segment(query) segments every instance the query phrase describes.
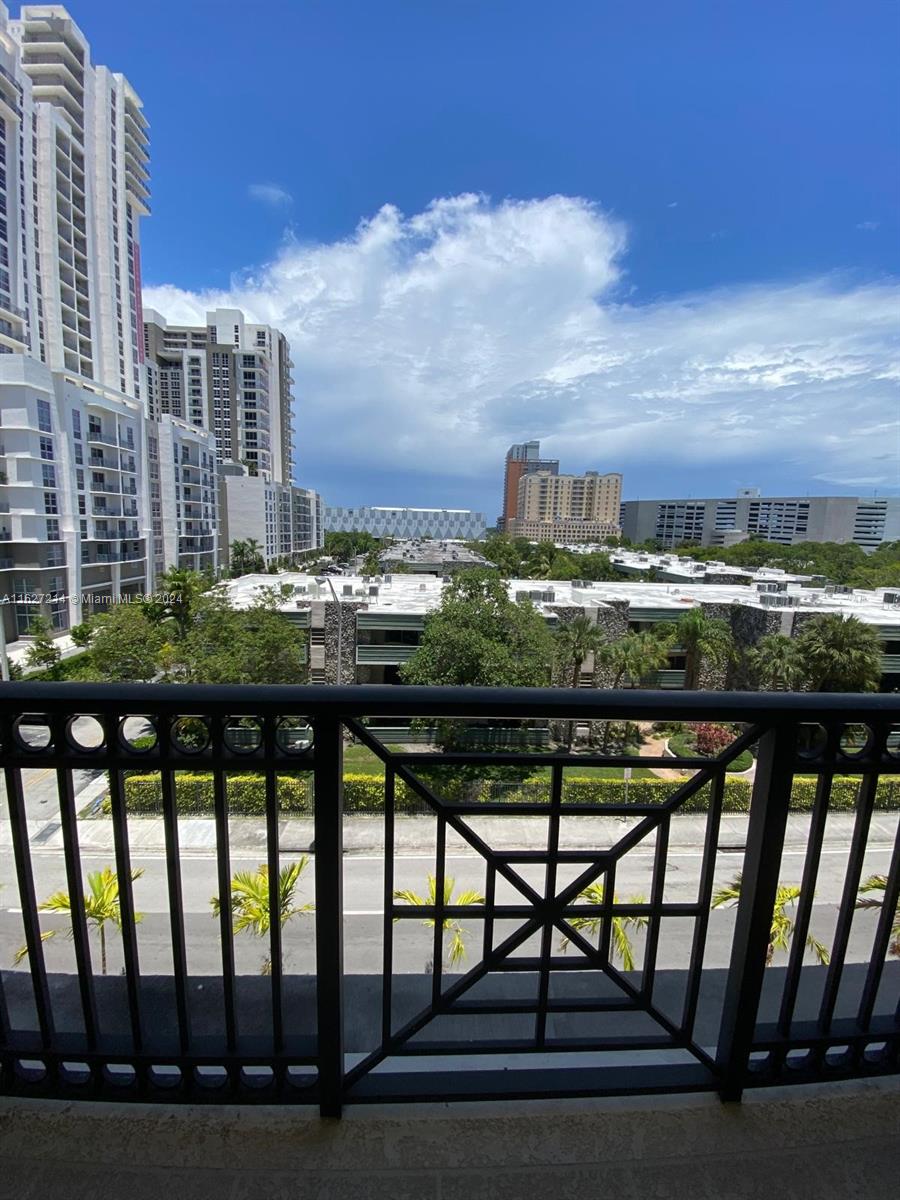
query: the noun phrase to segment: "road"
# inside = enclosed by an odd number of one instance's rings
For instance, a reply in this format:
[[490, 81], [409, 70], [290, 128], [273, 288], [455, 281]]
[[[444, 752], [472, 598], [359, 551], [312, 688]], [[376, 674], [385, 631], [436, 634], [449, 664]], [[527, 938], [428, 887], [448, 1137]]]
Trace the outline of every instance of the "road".
[[[344, 863], [345, 926], [345, 967], [350, 972], [380, 972], [382, 963], [383, 861], [381, 854], [346, 856]], [[199, 974], [217, 974], [221, 965], [218, 924], [213, 917], [209, 899], [217, 892], [216, 861], [212, 854], [193, 853], [182, 857], [182, 882], [189, 972]], [[134, 886], [135, 905], [143, 915], [137, 931], [141, 964], [146, 973], [172, 971], [166, 863], [163, 853], [139, 852], [131, 860], [143, 873]], [[823, 852], [811, 932], [828, 945], [833, 936], [848, 848], [827, 846]], [[0, 851], [0, 964], [7, 968], [24, 939], [11, 851]], [[395, 971], [419, 973], [430, 957], [432, 932], [412, 919], [395, 924]], [[664, 900], [685, 902], [697, 898], [701, 851], [687, 848], [669, 853]], [[305, 972], [314, 970], [314, 918], [298, 914], [285, 929], [285, 961], [287, 970]], [[657, 965], [676, 968], [687, 965], [694, 923], [692, 918], [663, 918]], [[616, 888], [620, 898], [649, 894], [653, 861], [652, 848], [634, 850], [619, 863]], [[41, 899], [66, 886], [62, 853], [31, 846], [37, 898]], [[733, 910], [711, 912], [706, 966], [727, 966], [733, 929]], [[435, 870], [432, 854], [408, 854], [396, 856], [394, 887], [425, 892], [427, 872]], [[455, 891], [485, 889], [484, 861], [475, 853], [447, 855], [447, 874], [454, 879]], [[854, 918], [848, 961], [867, 960], [876, 917], [859, 911]], [[258, 971], [266, 945], [245, 933], [235, 938], [238, 971]], [[54, 970], [71, 970], [74, 960], [71, 943], [61, 935], [46, 943], [47, 966]], [[719, 851], [716, 884], [725, 883], [741, 868], [742, 853]], [[805, 851], [786, 849], [781, 873], [784, 882], [799, 882]], [[886, 871], [890, 860], [889, 845], [871, 847], [866, 857], [865, 872]], [[473, 957], [480, 947], [481, 925], [476, 911], [463, 922]], [[297, 904], [314, 900], [312, 855], [298, 888]], [[498, 879], [497, 903], [522, 902], [519, 894], [510, 884]], [[232, 857], [232, 870], [255, 870], [261, 862], [258, 854]], [[84, 854], [85, 872], [112, 865], [109, 854]], [[121, 968], [119, 934], [110, 934], [110, 971]], [[67, 919], [42, 913], [42, 928], [66, 931]], [[542, 891], [542, 868], [521, 868], [524, 877]], [[518, 921], [495, 922], [495, 943], [518, 926]], [[567, 865], [560, 885], [581, 868]], [[525, 943], [519, 953], [534, 954], [535, 944]], [[635, 937], [640, 962], [642, 934]], [[299, 855], [285, 854], [282, 862], [294, 861]]]

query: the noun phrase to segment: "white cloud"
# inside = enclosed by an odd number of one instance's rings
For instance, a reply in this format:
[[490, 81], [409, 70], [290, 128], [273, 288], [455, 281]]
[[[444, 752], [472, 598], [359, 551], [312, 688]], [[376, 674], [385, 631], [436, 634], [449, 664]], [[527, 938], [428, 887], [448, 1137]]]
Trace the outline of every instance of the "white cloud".
[[854, 227], [858, 230], [863, 231], [874, 231], [878, 229], [880, 225], [880, 222], [873, 220], [865, 220], [859, 223]]
[[851, 284], [838, 278], [718, 289], [644, 305], [629, 302], [624, 275], [626, 228], [587, 200], [560, 196], [495, 204], [478, 195], [435, 200], [424, 212], [408, 217], [387, 205], [345, 240], [326, 244], [287, 243], [272, 262], [233, 282], [229, 290], [189, 293], [171, 285], [147, 288], [145, 302], [174, 321], [204, 322], [205, 311], [219, 304], [242, 307], [252, 319], [280, 326], [291, 340], [302, 462], [493, 479], [509, 442], [535, 436], [571, 469], [658, 465], [783, 463], [798, 487], [815, 478], [834, 483], [863, 478], [875, 485], [900, 484], [896, 455], [876, 462], [875, 453], [896, 445], [899, 283]]
[[292, 194], [279, 185], [271, 183], [255, 183], [248, 186], [248, 193], [252, 199], [274, 208], [284, 208], [290, 205], [293, 199]]

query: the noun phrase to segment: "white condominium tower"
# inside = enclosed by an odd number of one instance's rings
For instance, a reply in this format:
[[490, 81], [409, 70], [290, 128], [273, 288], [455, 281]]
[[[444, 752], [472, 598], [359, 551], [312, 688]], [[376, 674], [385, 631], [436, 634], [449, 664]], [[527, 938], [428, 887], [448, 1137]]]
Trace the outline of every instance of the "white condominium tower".
[[[153, 309], [144, 311], [144, 347], [146, 362], [148, 410], [154, 420], [174, 420], [211, 433], [220, 472], [219, 507], [219, 564], [225, 565], [227, 548], [234, 542], [254, 542], [264, 561], [292, 560], [297, 554], [324, 544], [321, 498], [315, 492], [293, 485], [292, 388], [290, 349], [286, 338], [277, 328], [248, 322], [240, 309], [217, 309], [207, 313], [205, 326], [174, 325]], [[154, 508], [154, 539], [159, 542]]]
[[140, 219], [148, 212], [147, 127], [139, 98], [122, 75], [92, 64], [89, 43], [63, 7], [28, 4], [14, 21], [0, 2], [0, 597], [6, 634], [10, 641], [28, 632], [32, 618], [40, 613], [62, 630], [120, 593], [148, 591], [151, 581], [149, 492], [143, 388], [143, 347], [140, 299]]
[[124, 76], [91, 64], [89, 44], [63, 7], [34, 5], [23, 7], [19, 20], [8, 22], [9, 35], [18, 43], [19, 67], [32, 85], [24, 95], [16, 148], [31, 167], [31, 179], [20, 176], [13, 196], [24, 187], [27, 220], [33, 222], [37, 259], [35, 273], [27, 279], [32, 353], [52, 369], [70, 372], [133, 396], [140, 396], [141, 334], [140, 285], [140, 217], [148, 213], [148, 135], [140, 100]]
[[144, 346], [147, 363], [149, 412], [152, 417], [167, 413], [213, 431], [219, 462], [243, 464], [251, 474], [262, 476], [276, 483], [291, 483], [293, 456], [291, 420], [292, 384], [289, 344], [283, 334], [271, 326], [248, 323], [240, 309], [218, 309], [207, 313], [204, 327], [178, 326], [168, 323], [163, 316], [149, 308], [144, 315]]

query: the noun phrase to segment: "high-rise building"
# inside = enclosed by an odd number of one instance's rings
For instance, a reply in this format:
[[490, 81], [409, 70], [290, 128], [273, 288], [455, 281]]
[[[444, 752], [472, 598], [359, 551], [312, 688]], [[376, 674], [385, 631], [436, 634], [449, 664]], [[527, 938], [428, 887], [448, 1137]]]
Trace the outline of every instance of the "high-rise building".
[[558, 474], [559, 468], [559, 460], [541, 460], [540, 455], [540, 441], [533, 440], [525, 443], [513, 444], [507, 452], [504, 466], [503, 507], [497, 522], [497, 529], [502, 531], [508, 528], [507, 523], [517, 515], [518, 492], [519, 482], [524, 475], [541, 471]]
[[519, 481], [516, 515], [508, 523], [509, 533], [532, 540], [561, 542], [592, 541], [618, 534], [622, 476], [617, 473], [600, 474], [592, 470], [581, 476], [561, 475], [547, 471], [522, 474]]
[[[205, 326], [175, 326], [154, 310], [144, 312], [143, 342], [146, 361], [148, 410], [151, 426], [171, 421], [209, 439], [197, 452], [217, 460], [219, 480], [218, 519], [221, 525], [218, 540], [219, 565], [224, 565], [231, 542], [253, 540], [267, 562], [295, 557], [299, 553], [322, 546], [324, 537], [321, 502], [316, 493], [293, 485], [292, 386], [290, 351], [286, 337], [276, 328], [247, 322], [241, 310], [219, 309], [207, 313]], [[191, 512], [191, 534], [207, 546], [210, 534]], [[161, 488], [161, 525], [167, 526], [166, 509], [174, 495]], [[187, 504], [181, 503], [179, 520], [187, 520]], [[174, 500], [184, 502], [176, 487]]]
[[148, 211], [146, 123], [138, 96], [123, 76], [91, 63], [88, 41], [62, 6], [28, 5], [14, 21], [0, 2], [0, 542], [0, 595], [7, 639], [27, 633], [34, 615], [46, 616], [55, 628], [64, 629], [121, 593], [148, 591], [151, 578], [149, 484], [143, 403], [140, 289], [140, 220]]
[[900, 497], [878, 498], [812, 496], [762, 497], [756, 489], [741, 489], [735, 497], [711, 499], [634, 500], [621, 504], [622, 534], [635, 543], [651, 541], [667, 548], [689, 541], [706, 546], [727, 546], [751, 538], [760, 538], [788, 545], [807, 541], [856, 543], [868, 552], [884, 542], [900, 539]]
[[[71, 372], [132, 396], [140, 396], [142, 351], [141, 331], [140, 218], [149, 212], [147, 124], [139, 98], [123, 75], [92, 64], [87, 40], [64, 8], [53, 5], [24, 5], [20, 19], [8, 22], [8, 37], [14, 41], [21, 71], [27, 76], [31, 87], [23, 91], [16, 152], [6, 166], [11, 175], [17, 156], [30, 160], [32, 178], [21, 180], [34, 229], [36, 267], [26, 280], [34, 356], [55, 370]], [[7, 150], [11, 130], [7, 119]]]
[[238, 463], [276, 483], [291, 483], [293, 453], [291, 420], [292, 382], [289, 346], [284, 335], [273, 327], [248, 323], [240, 310], [218, 309], [208, 313], [205, 327], [174, 326], [153, 309], [145, 312], [143, 342], [147, 365], [148, 411], [152, 418], [167, 413], [213, 432], [218, 460], [224, 463]]

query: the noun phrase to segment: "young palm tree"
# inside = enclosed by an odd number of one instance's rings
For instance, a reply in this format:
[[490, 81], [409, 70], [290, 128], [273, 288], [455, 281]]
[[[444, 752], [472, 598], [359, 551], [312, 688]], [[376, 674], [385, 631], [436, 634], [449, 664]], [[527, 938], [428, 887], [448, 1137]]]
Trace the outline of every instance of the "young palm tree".
[[[271, 921], [269, 895], [268, 864], [261, 864], [256, 872], [248, 871], [236, 872], [231, 879], [230, 909], [233, 917], [233, 932], [237, 934], [246, 931], [262, 939], [269, 934]], [[310, 860], [304, 854], [299, 861], [283, 866], [279, 873], [278, 887], [280, 924], [282, 928], [295, 915], [314, 911], [315, 903], [295, 904], [295, 894], [301, 877]], [[221, 900], [217, 895], [210, 900], [214, 916], [219, 916], [221, 909]], [[271, 958], [267, 956], [261, 965], [261, 974], [271, 974]]]
[[684, 612], [674, 624], [674, 641], [685, 649], [686, 660], [684, 690], [697, 690], [699, 686], [701, 666], [705, 662], [717, 668], [725, 667], [734, 655], [734, 642], [729, 626], [724, 620], [707, 617], [699, 605]]
[[[619, 960], [626, 971], [633, 971], [635, 967], [634, 949], [628, 930], [646, 928], [649, 922], [649, 917], [630, 915], [632, 916], [613, 916], [611, 930], [610, 947], [613, 960]], [[590, 938], [599, 934], [604, 918], [600, 915], [580, 916], [568, 917], [568, 923], [574, 929], [585, 932]], [[579, 893], [578, 899], [590, 904], [603, 905], [605, 889], [602, 883], [594, 882]], [[561, 939], [560, 948], [563, 953], [567, 951], [570, 941], [568, 937]], [[636, 895], [631, 898], [630, 903], [637, 904], [645, 903], [644, 896]], [[614, 902], [618, 903], [619, 899], [614, 894]]]
[[[867, 893], [878, 892], [885, 893], [887, 885], [887, 876], [880, 874], [872, 874], [858, 887], [859, 895], [855, 907], [859, 909], [882, 909], [883, 899], [870, 898]], [[889, 954], [894, 957], [900, 957], [900, 902], [895, 909], [891, 930], [891, 940], [889, 946]]]
[[873, 691], [878, 688], [881, 677], [881, 645], [876, 628], [865, 624], [855, 617], [844, 618], [841, 614], [833, 613], [813, 617], [802, 628], [797, 638], [797, 647], [812, 689], [820, 692]]
[[803, 658], [796, 640], [781, 634], [771, 634], [762, 638], [756, 646], [748, 651], [746, 657], [749, 665], [762, 691], [792, 691], [802, 686], [805, 676]]
[[[107, 975], [107, 956], [106, 925], [109, 921], [119, 929], [122, 923], [118, 876], [111, 868], [105, 867], [100, 871], [87, 873], [88, 892], [83, 897], [84, 913], [87, 923], [98, 930], [99, 936], [102, 975]], [[68, 892], [59, 891], [50, 896], [38, 906], [39, 911], [71, 914], [72, 906]], [[14, 961], [18, 965], [28, 954], [28, 946], [23, 946], [16, 953]], [[56, 936], [57, 930], [47, 930], [41, 933], [42, 942]], [[143, 874], [143, 869], [132, 869], [130, 875], [132, 883]], [[142, 919], [143, 914], [136, 912], [133, 917], [137, 923]], [[65, 933], [70, 938], [74, 937], [71, 924]]]
[[[798, 886], [780, 884], [777, 890], [770, 931], [770, 936], [766, 960], [766, 966], [771, 965], [776, 950], [787, 951], [795, 933], [795, 922], [788, 914], [787, 907], [794, 904], [799, 899], [801, 892]], [[739, 871], [729, 884], [719, 888], [712, 896], [711, 908], [735, 905], [739, 902], [742, 888], [742, 875]], [[811, 934], [807, 934], [806, 945], [813, 953], [821, 965], [827, 965], [831, 959], [828, 949]]]
[[[448, 955], [450, 966], [454, 966], [466, 956], [465, 939], [467, 932], [455, 917], [444, 917], [442, 924], [442, 935], [451, 934]], [[434, 907], [437, 903], [437, 882], [435, 876], [429, 873], [427, 877], [428, 892], [424, 897], [409, 889], [399, 889], [394, 891], [394, 899], [412, 905]], [[483, 905], [486, 901], [483, 895], [473, 890], [462, 891], [454, 899], [452, 895], [455, 882], [454, 877], [445, 877], [443, 889], [443, 902], [445, 906]], [[425, 918], [422, 923], [427, 927], [434, 928], [436, 918]]]

